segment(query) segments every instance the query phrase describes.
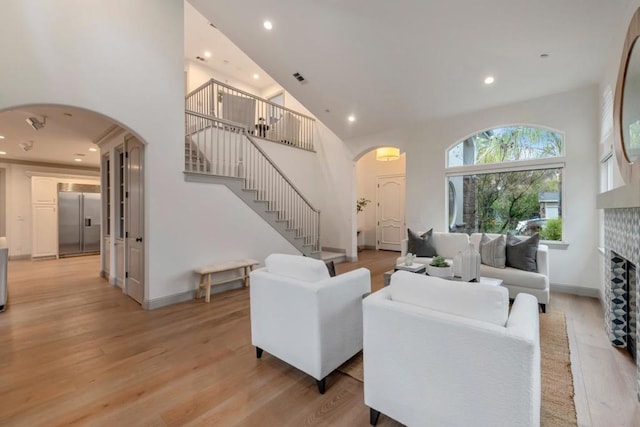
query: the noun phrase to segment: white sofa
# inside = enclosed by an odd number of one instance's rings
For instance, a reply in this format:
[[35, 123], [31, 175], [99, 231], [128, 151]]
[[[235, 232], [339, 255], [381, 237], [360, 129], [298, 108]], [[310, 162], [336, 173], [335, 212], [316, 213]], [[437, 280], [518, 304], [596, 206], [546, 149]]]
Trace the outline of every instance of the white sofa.
[[296, 255], [272, 254], [265, 259], [265, 267], [250, 272], [250, 303], [252, 344], [256, 347], [256, 356], [261, 359], [263, 350], [314, 377], [320, 393], [324, 393], [326, 376], [362, 349], [362, 296], [371, 291], [369, 270], [361, 268], [331, 278], [324, 261]]
[[439, 426], [540, 426], [541, 377], [538, 306], [535, 297], [523, 293], [517, 296], [509, 314], [508, 291], [504, 288], [485, 284], [448, 281], [433, 277], [398, 271], [391, 276], [391, 285], [368, 296], [363, 303], [364, 329], [364, 403], [370, 407], [371, 424], [375, 425], [380, 412], [408, 426], [430, 425]]
[[[534, 295], [537, 299], [543, 314], [546, 310], [546, 305], [549, 301], [549, 279], [548, 246], [539, 243], [537, 255], [537, 272], [530, 272], [508, 267], [502, 269], [482, 264], [480, 272], [482, 276], [495, 278], [503, 280], [503, 284], [509, 291], [510, 298], [514, 298], [522, 292]], [[432, 237], [437, 254], [449, 260], [453, 259], [458, 252], [462, 251], [468, 247], [469, 242], [473, 243], [476, 250], [479, 250], [479, 242], [483, 233], [474, 233], [470, 236], [464, 233], [433, 232]], [[401, 243], [401, 257], [398, 262], [407, 254], [408, 239], [404, 239]], [[431, 258], [416, 257], [415, 263], [427, 264], [431, 262]], [[486, 234], [491, 238], [495, 238], [499, 234]]]

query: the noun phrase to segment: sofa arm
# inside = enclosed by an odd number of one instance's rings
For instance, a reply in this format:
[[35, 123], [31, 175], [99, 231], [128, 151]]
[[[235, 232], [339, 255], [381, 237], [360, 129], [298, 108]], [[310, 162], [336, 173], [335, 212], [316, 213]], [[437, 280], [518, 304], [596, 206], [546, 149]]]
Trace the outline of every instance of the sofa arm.
[[321, 359], [317, 379], [323, 378], [362, 349], [363, 335], [362, 297], [371, 292], [371, 272], [363, 267], [316, 283], [319, 324], [319, 332]]
[[539, 341], [539, 324], [538, 301], [536, 297], [532, 295], [524, 293], [520, 293], [516, 297], [511, 309], [509, 317], [507, 321], [506, 327], [508, 335], [521, 338], [534, 343]]
[[[367, 297], [363, 304], [364, 316], [364, 392], [365, 404], [407, 425], [422, 425], [427, 418], [435, 425], [539, 425], [539, 401], [535, 397], [539, 392], [539, 381], [534, 378], [534, 366], [539, 366], [539, 359], [535, 358], [534, 342], [508, 333], [508, 328], [391, 300], [392, 290], [387, 287]], [[512, 319], [515, 332], [518, 319], [537, 312], [528, 301], [522, 315]]]
[[408, 248], [408, 239], [404, 239], [402, 240], [401, 241], [401, 257], [402, 257], [406, 256]]
[[543, 244], [539, 244], [538, 247], [536, 262], [537, 264], [538, 273], [544, 274], [545, 276], [549, 277], [549, 261], [548, 263], [549, 250], [548, 246]]

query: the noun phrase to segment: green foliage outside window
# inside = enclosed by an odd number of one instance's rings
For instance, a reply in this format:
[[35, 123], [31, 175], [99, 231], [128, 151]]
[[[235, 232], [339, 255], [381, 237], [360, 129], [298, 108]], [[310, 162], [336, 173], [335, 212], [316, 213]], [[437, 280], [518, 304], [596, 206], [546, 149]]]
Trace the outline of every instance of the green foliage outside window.
[[[539, 231], [543, 240], [562, 240], [562, 218], [549, 218], [555, 216], [561, 216], [561, 196], [562, 168], [534, 169], [484, 173], [480, 172], [450, 177], [451, 186], [455, 187], [452, 194], [463, 194], [464, 201], [454, 200], [457, 219], [451, 225], [451, 231], [498, 233], [514, 232], [518, 234], [530, 234]], [[563, 139], [561, 134], [550, 130], [523, 126], [511, 126], [484, 131], [470, 137], [451, 148], [448, 153], [448, 167], [496, 164], [559, 157], [563, 156]], [[542, 195], [557, 195], [557, 200], [551, 202], [543, 199]]]
[[549, 219], [541, 230], [540, 235], [541, 239], [546, 240], [553, 240], [558, 241], [562, 239], [562, 223], [561, 218], [552, 218], [554, 219]]

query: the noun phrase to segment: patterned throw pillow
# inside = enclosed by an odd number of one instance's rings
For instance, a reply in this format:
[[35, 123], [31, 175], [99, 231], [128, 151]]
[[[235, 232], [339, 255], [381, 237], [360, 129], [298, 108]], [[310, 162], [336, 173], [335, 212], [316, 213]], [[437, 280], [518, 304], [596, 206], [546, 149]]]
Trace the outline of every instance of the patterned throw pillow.
[[433, 228], [421, 235], [419, 235], [407, 228], [408, 236], [408, 253], [414, 254], [419, 257], [433, 257], [437, 256], [437, 255], [432, 239]]
[[539, 234], [537, 233], [526, 239], [522, 240], [510, 234], [507, 235], [506, 244], [506, 266], [528, 271], [537, 272], [537, 254], [539, 239]]
[[491, 239], [490, 237], [483, 233], [480, 243], [480, 252], [482, 264], [498, 268], [506, 268], [506, 241], [504, 235], [501, 235], [494, 239]]

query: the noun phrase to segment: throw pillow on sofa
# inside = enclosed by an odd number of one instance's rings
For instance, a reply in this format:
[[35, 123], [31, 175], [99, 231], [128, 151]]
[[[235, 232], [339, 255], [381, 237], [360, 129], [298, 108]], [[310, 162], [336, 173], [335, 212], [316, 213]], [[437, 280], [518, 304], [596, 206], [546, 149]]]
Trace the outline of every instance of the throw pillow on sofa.
[[433, 228], [421, 235], [419, 235], [411, 230], [407, 228], [408, 238], [408, 247], [407, 251], [419, 257], [433, 257], [437, 256], [434, 244], [432, 238]]
[[537, 272], [537, 253], [539, 241], [539, 234], [537, 233], [526, 239], [522, 240], [510, 234], [507, 235], [506, 244], [506, 266], [515, 268], [526, 271]]
[[480, 247], [481, 263], [490, 266], [498, 268], [506, 268], [506, 241], [504, 235], [501, 235], [493, 239], [483, 233], [480, 242]]

